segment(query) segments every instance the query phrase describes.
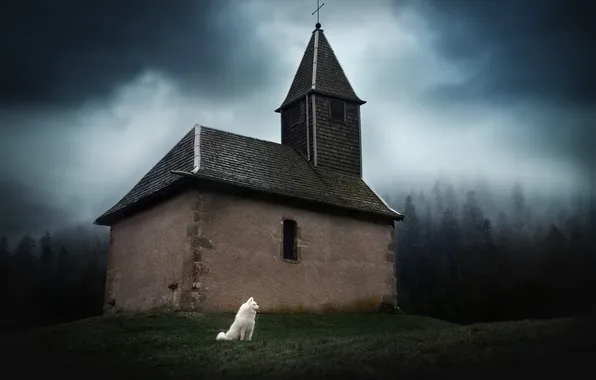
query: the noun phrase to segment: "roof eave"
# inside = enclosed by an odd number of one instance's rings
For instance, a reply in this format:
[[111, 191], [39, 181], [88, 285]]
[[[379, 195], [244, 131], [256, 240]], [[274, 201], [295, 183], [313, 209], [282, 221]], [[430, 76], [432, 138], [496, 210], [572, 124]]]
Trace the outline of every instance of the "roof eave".
[[391, 209], [386, 212], [377, 212], [353, 208], [335, 204], [333, 204], [312, 199], [308, 199], [301, 197], [296, 197], [260, 188], [254, 188], [244, 185], [232, 183], [231, 182], [203, 175], [199, 173], [193, 173], [177, 170], [172, 170], [171, 173], [182, 177], [196, 179], [200, 180], [200, 179], [249, 189], [263, 193], [269, 193], [281, 196], [304, 200], [337, 208], [380, 217], [384, 219], [396, 220], [398, 221], [403, 220], [404, 216]]
[[109, 222], [110, 216], [117, 213], [119, 211], [110, 212], [108, 211], [104, 213], [101, 216], [97, 217], [93, 223], [94, 225], [105, 226], [110, 226]]
[[366, 101], [361, 99], [358, 97], [355, 98], [351, 97], [347, 97], [328, 93], [315, 89], [311, 89], [303, 94], [294, 98], [285, 101], [273, 112], [280, 113], [281, 109], [291, 104], [305, 96], [312, 94], [319, 94], [324, 96], [331, 97], [350, 102], [355, 103], [360, 106], [367, 103]]
[[[94, 225], [110, 227], [114, 224], [109, 220], [112, 219], [107, 216], [105, 217], [100, 217], [93, 222]], [[112, 216], [112, 214], [111, 214], [108, 216]]]
[[[92, 224], [110, 227], [123, 218], [125, 218], [130, 212], [134, 212], [144, 208], [144, 204], [152, 202], [152, 198], [159, 198], [160, 194], [173, 192], [174, 188], [181, 188], [186, 181], [175, 181], [171, 185], [135, 202], [120, 209], [105, 213], [96, 219]], [[388, 221], [402, 221], [405, 217], [394, 210], [390, 209], [386, 212], [376, 212], [352, 208], [334, 204], [329, 204], [325, 202], [321, 202], [316, 200], [304, 200], [307, 201], [328, 205], [328, 206], [373, 216], [381, 218]], [[252, 188], [238, 184], [229, 183], [225, 181], [196, 173], [177, 170], [170, 170], [171, 173], [188, 179], [201, 180], [206, 180], [210, 182], [221, 183], [249, 189], [263, 193], [270, 193], [285, 197], [291, 197], [290, 195], [286, 195], [268, 191], [264, 189]], [[296, 199], [303, 199], [299, 197], [292, 197]]]
[[142, 197], [134, 202], [112, 211], [109, 210], [95, 220], [93, 224], [104, 226], [111, 226], [123, 218], [127, 217], [130, 212], [135, 213], [146, 208], [148, 204], [150, 205], [155, 203], [170, 195], [175, 194], [181, 189], [183, 189], [185, 184], [181, 179], [177, 179], [165, 187], [158, 190], [146, 196]]
[[110, 220], [114, 218], [111, 218], [116, 215], [118, 213], [116, 210], [116, 212], [105, 214], [97, 218], [93, 223], [95, 225], [104, 226], [108, 226], [109, 228], [112, 224]]

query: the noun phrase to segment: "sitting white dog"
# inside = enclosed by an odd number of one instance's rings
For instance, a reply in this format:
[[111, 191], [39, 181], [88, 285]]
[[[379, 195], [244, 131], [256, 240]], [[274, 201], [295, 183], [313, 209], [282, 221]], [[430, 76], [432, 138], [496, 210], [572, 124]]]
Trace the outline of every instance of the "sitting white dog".
[[225, 333], [221, 332], [217, 335], [216, 340], [251, 340], [255, 326], [256, 314], [259, 309], [259, 307], [251, 296], [246, 302], [241, 305], [229, 330]]

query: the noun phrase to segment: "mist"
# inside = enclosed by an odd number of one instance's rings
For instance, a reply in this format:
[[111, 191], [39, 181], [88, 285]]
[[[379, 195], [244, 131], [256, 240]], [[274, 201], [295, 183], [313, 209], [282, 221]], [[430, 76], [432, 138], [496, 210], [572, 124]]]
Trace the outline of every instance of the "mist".
[[[0, 192], [0, 233], [16, 238], [27, 231], [36, 234], [77, 221], [91, 221], [121, 198], [195, 123], [268, 140], [280, 142], [280, 116], [273, 112], [286, 94], [315, 22], [308, 11], [312, 2], [254, 1], [244, 3], [183, 1], [158, 11], [150, 6], [139, 13], [135, 1], [127, 4], [131, 11], [109, 25], [101, 21], [107, 7], [65, 2], [64, 8], [50, 9], [52, 32], [47, 34], [34, 22], [10, 26], [15, 34], [8, 47], [21, 54], [1, 68], [0, 138], [2, 157]], [[580, 20], [569, 25], [561, 15], [558, 26], [547, 36], [540, 35], [555, 13], [568, 9], [554, 3], [536, 9], [532, 3], [475, 6], [470, 2], [434, 2], [380, 1], [369, 4], [350, 2], [327, 2], [321, 13], [323, 27], [356, 92], [368, 102], [362, 108], [364, 178], [379, 192], [389, 197], [428, 187], [438, 178], [447, 178], [461, 189], [481, 179], [489, 181], [493, 189], [506, 194], [516, 181], [522, 183], [527, 192], [564, 199], [578, 193], [586, 197], [594, 194], [594, 80], [586, 70], [594, 56], [581, 32], [588, 26]], [[514, 15], [527, 10], [535, 12], [531, 23]], [[90, 25], [74, 36], [67, 33], [85, 23]], [[156, 32], [141, 32], [151, 22], [157, 23]], [[564, 61], [547, 59], [565, 53]], [[570, 40], [577, 49], [563, 48]], [[43, 60], [37, 59], [43, 50], [48, 52]], [[25, 27], [29, 33], [16, 36]]]

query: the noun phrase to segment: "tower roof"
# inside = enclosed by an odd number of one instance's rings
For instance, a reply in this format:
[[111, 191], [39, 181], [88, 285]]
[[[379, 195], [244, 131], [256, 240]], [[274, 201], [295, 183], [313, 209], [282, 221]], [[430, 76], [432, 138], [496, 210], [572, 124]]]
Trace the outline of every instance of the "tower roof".
[[276, 111], [277, 112], [286, 105], [309, 93], [318, 93], [361, 104], [365, 104], [356, 94], [344, 72], [319, 23], [316, 28], [313, 32], [288, 93], [282, 104]]

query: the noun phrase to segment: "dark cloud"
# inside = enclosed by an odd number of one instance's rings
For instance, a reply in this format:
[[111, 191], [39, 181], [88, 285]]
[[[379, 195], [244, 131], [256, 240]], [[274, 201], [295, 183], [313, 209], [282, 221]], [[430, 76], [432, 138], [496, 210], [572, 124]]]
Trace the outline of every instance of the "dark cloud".
[[528, 1], [517, 0], [463, 1], [428, 0], [423, 2], [414, 2], [435, 32], [435, 47], [445, 57], [461, 65], [470, 73], [471, 79], [461, 84], [446, 86], [435, 90], [434, 95], [449, 101], [458, 98], [498, 101], [533, 100], [589, 106], [596, 104], [596, 51], [594, 47], [593, 37], [596, 33], [596, 23], [592, 18], [594, 7], [593, 2], [578, 0], [562, 1], [558, 0]]
[[[0, 235], [37, 231], [74, 220], [94, 218], [114, 204], [196, 122], [257, 137], [263, 130], [279, 133], [279, 115], [272, 112], [286, 92], [312, 29], [311, 5], [279, 0], [215, 0], [41, 1], [9, 0], [0, 4], [0, 46], [3, 56], [0, 62]], [[516, 1], [470, 1], [425, 3], [421, 0], [401, 0], [397, 18], [388, 11], [389, 2], [330, 2], [326, 32], [338, 54], [351, 58], [341, 60], [357, 88], [369, 102], [363, 109], [366, 174], [376, 173], [381, 189], [395, 178], [398, 188], [409, 188], [434, 176], [438, 169], [453, 168], [455, 175], [480, 168], [496, 178], [515, 177], [524, 158], [539, 165], [531, 171], [540, 175], [535, 184], [569, 170], [568, 182], [576, 181], [575, 169], [595, 150], [590, 148], [589, 116], [583, 109], [553, 116], [554, 108], [535, 102], [533, 110], [520, 113], [517, 105], [493, 103], [500, 95], [507, 99], [525, 98], [576, 102], [589, 100], [588, 82], [576, 82], [591, 67], [581, 63], [583, 40], [571, 37], [586, 21], [552, 19], [548, 25], [562, 24], [551, 33], [552, 42], [541, 41], [545, 17], [537, 0], [518, 14]], [[460, 86], [432, 93], [449, 94], [448, 101], [428, 102], [428, 87], [458, 77], [458, 69], [479, 75]], [[482, 132], [478, 125], [487, 124], [501, 116], [509, 131], [496, 133]], [[425, 24], [433, 28], [434, 46], [428, 45]], [[437, 59], [438, 52], [451, 61], [449, 66]], [[488, 66], [482, 60], [488, 52], [492, 55]]]
[[18, 0], [7, 0], [0, 5], [0, 43], [3, 57], [0, 61], [0, 104], [36, 103], [72, 106], [80, 104], [90, 97], [105, 97], [120, 84], [130, 81], [146, 69], [159, 70], [187, 89], [208, 93], [214, 98], [235, 96], [241, 97], [255, 85], [261, 86], [268, 78], [265, 48], [247, 32], [247, 21], [237, 9], [237, 1], [207, 0], [128, 0], [124, 1], [102, 0], [40, 0], [33, 2]]

